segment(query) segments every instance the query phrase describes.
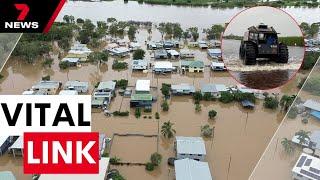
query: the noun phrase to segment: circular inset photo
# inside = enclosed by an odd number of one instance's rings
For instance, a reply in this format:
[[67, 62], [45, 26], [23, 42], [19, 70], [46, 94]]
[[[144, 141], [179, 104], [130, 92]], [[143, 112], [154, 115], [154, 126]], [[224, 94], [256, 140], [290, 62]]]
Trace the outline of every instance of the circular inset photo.
[[250, 88], [264, 90], [276, 88], [283, 85], [287, 82], [297, 73], [303, 62], [305, 50], [304, 45], [304, 38], [301, 29], [295, 20], [288, 14], [281, 9], [265, 6], [259, 6], [244, 10], [235, 16], [227, 25], [222, 37], [222, 58], [227, 69], [234, 78], [240, 83]]

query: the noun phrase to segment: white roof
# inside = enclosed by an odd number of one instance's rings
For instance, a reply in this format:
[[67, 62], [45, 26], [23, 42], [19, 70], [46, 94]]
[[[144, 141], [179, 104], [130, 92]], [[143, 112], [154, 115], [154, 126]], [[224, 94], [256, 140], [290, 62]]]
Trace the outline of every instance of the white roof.
[[195, 87], [187, 83], [180, 83], [182, 84], [171, 85], [171, 89], [176, 90], [195, 90]]
[[23, 92], [22, 95], [32, 95], [36, 92], [32, 90], [31, 90], [27, 90]]
[[154, 63], [154, 68], [157, 69], [173, 69], [173, 66], [171, 62], [167, 61], [158, 61]]
[[212, 62], [211, 65], [213, 67], [224, 67], [225, 66], [224, 63], [220, 62]]
[[0, 136], [0, 145], [1, 147], [3, 143], [4, 145], [4, 142], [10, 137], [8, 136]]
[[136, 83], [136, 91], [150, 91], [150, 80], [137, 80]]
[[11, 149], [23, 149], [23, 136], [19, 136], [18, 138], [10, 148]]
[[46, 88], [44, 89], [58, 88], [60, 84], [60, 82], [58, 81], [40, 81], [40, 82], [36, 84], [33, 86], [32, 85], [32, 89], [41, 89]]
[[208, 49], [208, 53], [215, 54], [221, 54], [221, 49], [219, 48], [215, 48], [217, 49]]
[[175, 170], [176, 180], [212, 180], [212, 177], [210, 171], [209, 166], [207, 162], [202, 162], [191, 159], [185, 158], [187, 159], [178, 160], [174, 161], [175, 166]]
[[137, 42], [130, 42], [129, 46], [132, 47], [141, 47], [139, 43]]
[[42, 174], [39, 179], [40, 180], [101, 180], [105, 179], [106, 173], [107, 169], [108, 171], [109, 158], [101, 158], [99, 161], [99, 174]]
[[65, 87], [72, 87], [70, 86], [74, 87], [76, 86], [79, 87], [79, 86], [88, 87], [89, 85], [89, 83], [88, 82], [80, 81], [67, 81], [64, 86]]
[[167, 50], [167, 52], [173, 56], [178, 56], [179, 54], [180, 53], [175, 50]]
[[308, 100], [303, 104], [304, 106], [313, 110], [320, 111], [320, 103], [314, 100], [308, 99], [310, 100]]
[[200, 137], [192, 137], [176, 136], [176, 140], [177, 152], [179, 154], [196, 154], [205, 155], [206, 153], [205, 145], [204, 140]]
[[78, 95], [78, 92], [75, 90], [61, 90], [59, 93], [59, 95]]
[[294, 173], [302, 175], [306, 179], [316, 180], [320, 180], [320, 159], [310, 155], [303, 153], [302, 153], [299, 158], [292, 170]]
[[67, 56], [65, 59], [64, 57], [61, 61], [63, 62], [76, 63], [80, 61], [80, 58], [72, 57], [68, 58]]

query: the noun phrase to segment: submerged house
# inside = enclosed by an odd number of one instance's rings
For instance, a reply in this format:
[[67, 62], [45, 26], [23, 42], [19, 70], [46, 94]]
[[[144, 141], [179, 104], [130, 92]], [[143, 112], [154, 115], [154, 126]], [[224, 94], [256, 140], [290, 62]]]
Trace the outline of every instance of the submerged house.
[[199, 41], [198, 44], [199, 48], [202, 49], [208, 49], [208, 44], [204, 41]]
[[61, 90], [59, 93], [59, 95], [78, 95], [78, 91], [74, 90]]
[[167, 59], [168, 57], [167, 51], [163, 49], [158, 49], [160, 50], [156, 50], [154, 53], [154, 58], [157, 59]]
[[171, 58], [179, 58], [180, 54], [180, 53], [175, 50], [167, 50], [168, 57]]
[[187, 159], [176, 160], [174, 161], [175, 175], [175, 179], [178, 180], [203, 180], [212, 180], [211, 172], [210, 171], [209, 164], [206, 162], [200, 162], [192, 159], [186, 158]]
[[134, 51], [141, 48], [141, 45], [137, 42], [130, 42], [129, 45], [129, 49], [132, 51]]
[[89, 83], [88, 82], [80, 81], [67, 81], [64, 86], [63, 89], [66, 90], [75, 90], [79, 93], [84, 93], [88, 92], [89, 87]]
[[55, 95], [59, 89], [61, 85], [61, 82], [59, 81], [41, 81], [36, 84], [32, 86], [32, 90], [36, 91], [40, 91], [46, 94], [47, 95]]
[[120, 47], [116, 48], [110, 49], [107, 51], [111, 54], [109, 55], [121, 57], [125, 57], [129, 55], [130, 51], [128, 48], [124, 47]]
[[310, 99], [306, 101], [303, 105], [308, 112], [314, 117], [320, 120], [320, 103], [314, 100]]
[[76, 66], [80, 64], [80, 58], [78, 57], [66, 57], [62, 59], [61, 62], [67, 62], [69, 66]]
[[205, 145], [204, 141], [202, 137], [192, 137], [176, 136], [175, 143], [174, 141], [174, 146], [176, 151], [176, 155], [177, 159], [183, 159], [187, 158], [192, 159], [199, 161], [205, 161], [206, 152]]
[[147, 48], [153, 50], [154, 50], [158, 49], [163, 48], [163, 43], [159, 42], [148, 42], [147, 44]]
[[180, 67], [183, 73], [184, 72], [204, 72], [204, 62], [202, 61], [197, 61], [181, 60], [180, 63]]
[[89, 49], [86, 44], [76, 43], [74, 45], [73, 43], [73, 47], [72, 45], [68, 53], [71, 54], [86, 54], [88, 55], [93, 51]]
[[209, 42], [209, 46], [210, 48], [214, 48], [221, 47], [221, 41], [217, 40], [210, 40]]
[[181, 49], [180, 52], [180, 57], [183, 58], [194, 58], [195, 57], [195, 53], [192, 51], [188, 49]]
[[95, 90], [92, 96], [92, 103], [91, 101], [92, 107], [100, 107], [109, 105], [114, 94], [115, 90], [116, 82], [112, 81], [107, 81], [105, 82], [100, 82], [98, 86]]
[[177, 95], [189, 95], [195, 93], [195, 87], [189, 84], [185, 83], [180, 83], [182, 84], [172, 85], [171, 86], [171, 90], [172, 94]]
[[316, 157], [309, 155], [305, 153], [302, 153], [298, 159], [292, 170], [292, 173], [293, 179], [298, 180], [319, 180], [320, 178], [320, 159]]
[[153, 98], [150, 92], [150, 80], [137, 80], [135, 88], [135, 94], [131, 95], [130, 106], [131, 107], [138, 107], [151, 108], [152, 106]]
[[144, 70], [148, 69], [149, 64], [148, 60], [144, 60], [138, 59], [140, 60], [132, 60], [132, 70]]
[[216, 48], [218, 49], [208, 49], [208, 55], [213, 59], [221, 60], [222, 56], [222, 53], [220, 48]]
[[213, 71], [226, 71], [227, 70], [224, 63], [222, 62], [211, 62], [211, 65], [210, 66]]
[[167, 61], [157, 61], [159, 62], [155, 62], [154, 65], [153, 69], [155, 73], [163, 73], [172, 72], [174, 69], [173, 64], [171, 62]]
[[225, 92], [228, 91], [227, 87], [225, 85], [221, 84], [204, 84], [202, 85], [201, 86], [201, 92], [203, 95], [207, 93], [208, 93], [217, 98], [219, 98], [221, 94], [221, 92]]

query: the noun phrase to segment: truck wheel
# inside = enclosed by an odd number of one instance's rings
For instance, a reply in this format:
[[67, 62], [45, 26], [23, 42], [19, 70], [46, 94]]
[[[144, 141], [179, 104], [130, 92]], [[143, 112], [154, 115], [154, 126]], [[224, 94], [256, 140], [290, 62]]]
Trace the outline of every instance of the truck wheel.
[[245, 54], [244, 61], [245, 65], [255, 65], [256, 63], [256, 51], [254, 45], [253, 45], [249, 43], [250, 44], [246, 44], [245, 47], [245, 51], [244, 56]]
[[288, 57], [289, 59], [288, 51], [288, 47], [284, 44], [279, 44], [279, 51], [278, 58], [277, 62], [280, 63], [288, 63]]
[[243, 46], [245, 45], [241, 44], [239, 51], [239, 56], [241, 60], [243, 60], [245, 55], [244, 54]]

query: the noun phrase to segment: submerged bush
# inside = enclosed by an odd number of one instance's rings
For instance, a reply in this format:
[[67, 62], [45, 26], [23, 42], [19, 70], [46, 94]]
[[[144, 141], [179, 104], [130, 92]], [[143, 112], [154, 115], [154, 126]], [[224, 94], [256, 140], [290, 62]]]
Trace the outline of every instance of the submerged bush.
[[228, 92], [221, 92], [221, 98], [220, 96], [219, 101], [221, 101], [223, 103], [229, 103], [233, 101], [234, 99], [234, 97], [232, 93]]
[[279, 102], [275, 97], [266, 97], [264, 103], [264, 107], [270, 109], [274, 109], [278, 108]]

